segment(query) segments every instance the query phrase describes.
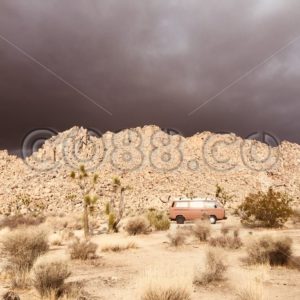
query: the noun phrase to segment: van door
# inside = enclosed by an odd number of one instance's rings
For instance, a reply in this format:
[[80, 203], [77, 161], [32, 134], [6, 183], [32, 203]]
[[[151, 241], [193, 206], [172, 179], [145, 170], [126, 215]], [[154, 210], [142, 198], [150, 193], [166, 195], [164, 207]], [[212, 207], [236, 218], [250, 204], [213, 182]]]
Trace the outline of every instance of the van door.
[[190, 204], [190, 219], [193, 220], [202, 218], [206, 213], [203, 201], [191, 201]]

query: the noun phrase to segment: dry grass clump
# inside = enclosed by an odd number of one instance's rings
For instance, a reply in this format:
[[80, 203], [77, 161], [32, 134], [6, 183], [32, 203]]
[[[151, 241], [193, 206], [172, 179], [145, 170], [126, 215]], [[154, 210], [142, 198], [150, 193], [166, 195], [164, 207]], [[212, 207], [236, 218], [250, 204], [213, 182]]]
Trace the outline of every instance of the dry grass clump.
[[177, 288], [179, 287], [173, 286], [175, 287], [170, 287], [166, 289], [157, 290], [151, 289], [147, 290], [141, 299], [144, 300], [190, 300], [191, 298], [189, 293], [188, 293], [183, 289]]
[[165, 231], [169, 229], [171, 224], [171, 223], [167, 215], [163, 212], [158, 211], [154, 209], [151, 209], [148, 211], [147, 218], [151, 226], [155, 228], [155, 230], [160, 231]]
[[230, 231], [230, 228], [228, 227], [223, 227], [221, 230], [222, 233], [223, 234], [216, 237], [211, 237], [209, 240], [209, 245], [213, 247], [217, 247], [229, 249], [237, 249], [241, 248], [243, 244], [239, 236], [239, 231], [238, 229], [234, 229], [232, 233], [232, 237], [231, 235], [228, 235]]
[[267, 278], [267, 272], [268, 274], [266, 267], [262, 265], [261, 265], [256, 268], [257, 269], [251, 270], [245, 270], [243, 275], [242, 273], [240, 278], [241, 282], [238, 283], [238, 287], [236, 296], [236, 300], [261, 300], [265, 299], [265, 290], [263, 284], [263, 283]]
[[167, 237], [169, 241], [169, 245], [173, 247], [179, 247], [183, 245], [184, 245], [187, 236], [185, 231], [181, 229], [176, 229], [176, 231], [174, 231], [168, 234]]
[[273, 266], [279, 265], [281, 266], [288, 265], [290, 261], [292, 253], [292, 242], [291, 238], [287, 237], [278, 237], [274, 238], [267, 235], [253, 241], [248, 245], [246, 249], [248, 257], [247, 258], [247, 262], [250, 264], [263, 264], [267, 263]]
[[225, 272], [227, 270], [227, 266], [224, 264], [222, 254], [218, 251], [214, 251], [216, 250], [209, 249], [206, 253], [206, 260], [204, 272], [199, 269], [196, 272], [194, 279], [194, 284], [199, 285], [205, 285], [210, 283], [213, 282], [222, 280]]
[[256, 286], [249, 286], [239, 290], [237, 296], [236, 300], [263, 300], [262, 294], [260, 292], [257, 288]]
[[0, 229], [7, 227], [11, 229], [15, 229], [21, 226], [37, 226], [45, 222], [45, 217], [41, 216], [40, 217], [32, 216], [20, 215], [17, 215], [13, 216], [8, 216], [3, 218], [0, 222]]
[[71, 259], [77, 259], [84, 260], [93, 259], [97, 257], [96, 253], [98, 246], [98, 245], [90, 241], [85, 240], [81, 240], [77, 238], [76, 238], [73, 243], [71, 243], [69, 247]]
[[20, 300], [20, 297], [16, 293], [12, 291], [9, 291], [5, 293], [2, 297], [3, 300]]
[[12, 281], [12, 285], [15, 287], [23, 287], [27, 285], [28, 274], [37, 258], [41, 255], [47, 252], [49, 248], [47, 234], [44, 229], [35, 229], [31, 227], [29, 228], [17, 229], [13, 231], [8, 233], [3, 237], [2, 241], [2, 253], [6, 256], [7, 260], [7, 271]]
[[131, 241], [132, 242], [122, 243], [117, 243], [104, 246], [101, 249], [102, 252], [119, 252], [131, 249], [137, 249], [138, 247], [136, 243]]
[[224, 225], [220, 228], [222, 229], [220, 230], [222, 235], [226, 236], [230, 231], [231, 228], [228, 226]]
[[169, 271], [168, 268], [164, 268], [164, 270], [151, 270], [142, 280], [144, 281], [139, 285], [142, 286], [142, 290], [140, 299], [143, 300], [191, 300], [192, 284], [192, 279], [188, 274], [184, 274], [184, 270], [174, 270], [174, 265]]
[[208, 220], [200, 220], [196, 221], [195, 225], [193, 228], [193, 234], [201, 241], [207, 241], [208, 237], [210, 236], [211, 230], [211, 226]]
[[145, 234], [149, 233], [150, 225], [148, 221], [148, 220], [143, 217], [133, 217], [135, 218], [131, 218], [127, 223], [125, 227], [125, 232], [126, 230], [129, 235], [134, 235]]
[[47, 297], [53, 299], [58, 299], [60, 294], [64, 291], [62, 291], [65, 281], [71, 274], [69, 270], [68, 263], [65, 261], [54, 258], [40, 257], [34, 265], [32, 272], [32, 281], [33, 285], [38, 292], [42, 298]]

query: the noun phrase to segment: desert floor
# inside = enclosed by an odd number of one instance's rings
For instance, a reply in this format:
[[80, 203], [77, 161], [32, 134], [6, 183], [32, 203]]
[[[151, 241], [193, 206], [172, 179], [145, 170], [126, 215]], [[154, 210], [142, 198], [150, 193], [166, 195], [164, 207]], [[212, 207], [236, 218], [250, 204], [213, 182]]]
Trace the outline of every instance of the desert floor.
[[[174, 283], [184, 277], [191, 279], [196, 268], [204, 268], [205, 252], [208, 247], [206, 243], [201, 243], [193, 238], [189, 238], [185, 246], [177, 248], [170, 247], [168, 243], [167, 232], [154, 232], [148, 235], [130, 236], [123, 232], [115, 234], [101, 234], [92, 236], [92, 241], [99, 245], [98, 258], [94, 260], [84, 261], [78, 261], [70, 260], [72, 274], [68, 281], [78, 281], [84, 283], [84, 290], [88, 292], [91, 299], [103, 299], [128, 300], [139, 299], [144, 285], [152, 274], [157, 274], [159, 280], [171, 280], [174, 276]], [[300, 299], [300, 270], [281, 267], [257, 266], [249, 266], [242, 260], [245, 255], [245, 246], [238, 250], [222, 250], [228, 269], [224, 280], [204, 287], [193, 287], [192, 299], [235, 299], [239, 290], [246, 286], [253, 285], [253, 289], [260, 289], [264, 299], [278, 299], [293, 300]], [[271, 234], [277, 236], [290, 236], [293, 240], [293, 253], [295, 257], [300, 256], [300, 229], [290, 227], [281, 230], [241, 229], [240, 234], [244, 244], [254, 238], [264, 234]], [[100, 248], [109, 244], [124, 243], [133, 240], [139, 248], [131, 249], [121, 252], [102, 252]], [[51, 246], [50, 254], [57, 256], [68, 256], [68, 245], [64, 243], [60, 246]], [[34, 289], [24, 291], [18, 291], [21, 298], [25, 300], [40, 299]], [[6, 278], [0, 278], [0, 290], [1, 294], [9, 289], [9, 283]], [[212, 226], [213, 234], [218, 234], [223, 223], [228, 223], [227, 219]], [[174, 222], [171, 226], [170, 231], [175, 230], [177, 226]], [[76, 235], [82, 235], [81, 231], [76, 231]]]

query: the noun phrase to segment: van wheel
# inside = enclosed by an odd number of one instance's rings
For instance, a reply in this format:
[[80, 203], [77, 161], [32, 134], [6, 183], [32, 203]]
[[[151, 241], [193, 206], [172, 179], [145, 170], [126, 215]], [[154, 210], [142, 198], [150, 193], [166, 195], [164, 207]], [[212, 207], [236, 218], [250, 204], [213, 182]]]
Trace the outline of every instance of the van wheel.
[[182, 216], [177, 216], [176, 219], [177, 224], [184, 224], [185, 220], [186, 219]]
[[211, 224], [216, 224], [217, 220], [218, 219], [214, 216], [210, 216], [209, 219]]

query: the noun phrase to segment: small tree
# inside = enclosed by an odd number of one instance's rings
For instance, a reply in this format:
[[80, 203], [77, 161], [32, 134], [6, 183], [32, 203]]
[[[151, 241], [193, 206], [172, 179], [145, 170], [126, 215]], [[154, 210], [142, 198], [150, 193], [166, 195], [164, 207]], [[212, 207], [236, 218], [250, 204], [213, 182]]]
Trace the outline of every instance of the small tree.
[[216, 187], [216, 191], [215, 196], [224, 207], [228, 202], [232, 201], [232, 196], [225, 192], [224, 188], [223, 188], [217, 184]]
[[251, 194], [245, 198], [244, 202], [239, 206], [240, 214], [241, 218], [241, 222], [248, 225], [257, 225], [265, 227], [279, 227], [283, 225], [288, 219], [292, 215], [292, 211], [291, 204], [292, 200], [285, 194], [280, 192], [276, 192], [270, 187], [267, 193], [259, 192], [256, 194]]
[[125, 209], [125, 205], [124, 192], [130, 188], [127, 186], [123, 186], [120, 179], [118, 177], [114, 177], [116, 178], [113, 178], [112, 187], [113, 196], [111, 199], [110, 203], [106, 203], [105, 211], [108, 217], [108, 228], [110, 232], [118, 232], [118, 226], [123, 217]]
[[73, 171], [70, 176], [76, 182], [80, 189], [82, 194], [83, 200], [83, 225], [85, 238], [88, 238], [90, 232], [89, 231], [89, 213], [94, 210], [94, 206], [98, 199], [98, 198], [93, 192], [95, 189], [95, 184], [97, 183], [99, 175], [94, 173], [88, 174], [86, 171], [84, 166], [82, 165], [77, 173]]

